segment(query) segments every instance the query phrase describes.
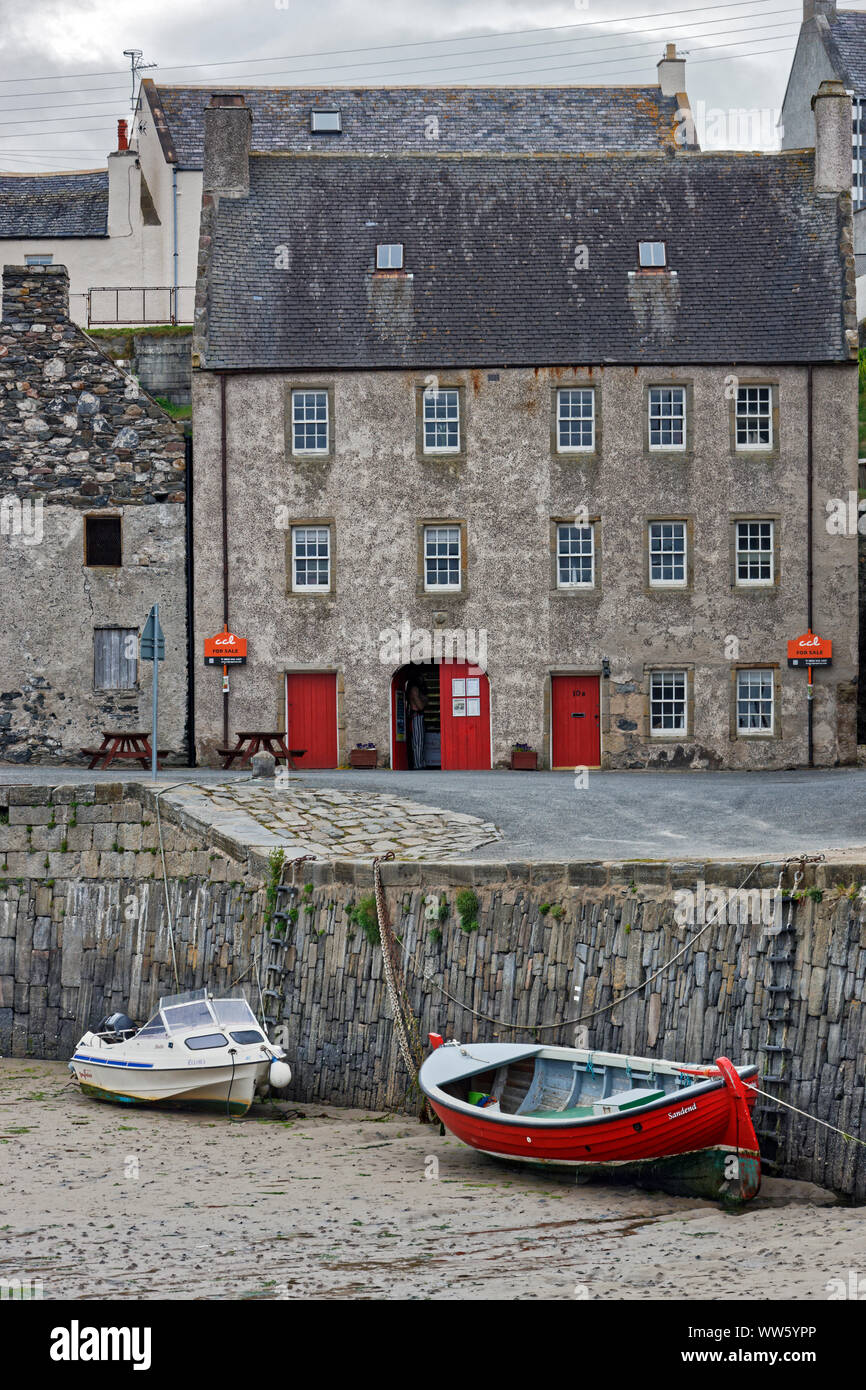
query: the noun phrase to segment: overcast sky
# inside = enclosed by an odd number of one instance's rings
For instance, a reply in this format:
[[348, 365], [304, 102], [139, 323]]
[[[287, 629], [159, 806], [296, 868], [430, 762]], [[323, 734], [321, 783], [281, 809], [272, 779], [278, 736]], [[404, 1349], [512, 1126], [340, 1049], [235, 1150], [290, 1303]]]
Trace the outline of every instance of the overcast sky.
[[[0, 168], [20, 171], [101, 166], [115, 144], [116, 120], [130, 112], [129, 48], [141, 49], [157, 80], [221, 85], [574, 83], [580, 84], [652, 84], [665, 41], [675, 41], [687, 55], [686, 85], [693, 108], [707, 112], [713, 121], [708, 145], [771, 145], [774, 109], [781, 105], [802, 12], [802, 0], [733, 0], [728, 4], [657, 0], [439, 0], [435, 5], [407, 0], [147, 0], [147, 4], [125, 5], [115, 0], [0, 0]], [[744, 118], [723, 120], [715, 113], [734, 109], [765, 112], [751, 120], [752, 138], [743, 139]], [[866, 11], [866, 0], [849, 0], [844, 8]]]

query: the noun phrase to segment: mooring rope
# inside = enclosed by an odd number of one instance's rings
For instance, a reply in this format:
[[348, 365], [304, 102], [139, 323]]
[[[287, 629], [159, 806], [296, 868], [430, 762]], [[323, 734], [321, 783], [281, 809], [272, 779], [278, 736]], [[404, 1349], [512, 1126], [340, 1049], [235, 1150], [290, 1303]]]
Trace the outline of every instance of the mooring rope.
[[[385, 979], [391, 1003], [399, 1049], [414, 1084], [418, 1086], [418, 1076], [425, 1053], [421, 1040], [419, 1026], [411, 1005], [396, 948], [397, 942], [391, 925], [381, 879], [380, 863], [396, 858], [392, 851], [373, 859], [374, 889]], [[437, 1119], [430, 1100], [425, 1096], [420, 1118]]]
[[[443, 996], [471, 1015], [484, 1021], [493, 1023], [500, 1029], [515, 1031], [541, 1032], [574, 1026], [609, 1012], [640, 992], [666, 971], [691, 948], [710, 927], [717, 924], [719, 916], [718, 911], [685, 944], [680, 950], [639, 985], [621, 995], [610, 1003], [574, 1018], [548, 1024], [510, 1023], [497, 1019], [463, 1003], [435, 981], [432, 976], [424, 972], [422, 977]], [[783, 861], [783, 868], [791, 863], [820, 862], [824, 860], [824, 854], [810, 856], [796, 854]], [[754, 865], [735, 891], [740, 893], [759, 867], [776, 867], [775, 861], [761, 861]], [[410, 968], [414, 969], [408, 950], [403, 946], [403, 952]]]
[[807, 1112], [800, 1109], [772, 1094], [765, 1092], [755, 1085], [749, 1082], [743, 1083], [754, 1092], [790, 1110], [799, 1115], [840, 1135], [847, 1141], [866, 1147], [866, 1141], [839, 1128]]

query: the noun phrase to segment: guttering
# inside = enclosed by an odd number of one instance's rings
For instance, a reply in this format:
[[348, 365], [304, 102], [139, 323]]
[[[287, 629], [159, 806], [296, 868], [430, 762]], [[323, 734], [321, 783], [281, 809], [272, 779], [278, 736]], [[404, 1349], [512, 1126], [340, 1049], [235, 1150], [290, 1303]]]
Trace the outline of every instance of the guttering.
[[193, 444], [191, 430], [184, 433], [185, 455], [185, 531], [186, 553], [186, 610], [187, 632], [187, 691], [186, 740], [188, 763], [190, 767], [196, 767], [195, 724], [195, 678], [194, 655], [195, 642], [194, 621], [193, 481], [192, 477], [193, 461]]
[[177, 201], [178, 194], [177, 185], [177, 163], [172, 165], [172, 207], [173, 229], [173, 317], [172, 321], [176, 324], [180, 320], [178, 303], [179, 269], [178, 228]]
[[[810, 362], [808, 366], [807, 383], [807, 575], [807, 629], [810, 633], [813, 629], [813, 578], [814, 574], [813, 553], [813, 366]], [[807, 691], [807, 727], [808, 767], [814, 767], [814, 718], [812, 672], [810, 667]]]
[[[229, 580], [228, 567], [229, 563], [227, 511], [227, 397], [225, 372], [220, 372], [220, 439], [222, 561], [223, 623], [227, 629], [229, 622]], [[223, 690], [223, 747], [228, 747], [229, 739], [229, 692]]]

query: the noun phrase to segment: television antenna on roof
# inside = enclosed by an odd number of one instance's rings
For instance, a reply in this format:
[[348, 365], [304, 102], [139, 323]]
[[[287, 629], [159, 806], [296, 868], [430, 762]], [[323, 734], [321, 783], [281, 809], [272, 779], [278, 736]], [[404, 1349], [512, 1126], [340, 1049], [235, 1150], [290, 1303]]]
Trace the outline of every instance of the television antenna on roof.
[[131, 70], [131, 108], [134, 112], [136, 99], [136, 83], [141, 72], [159, 66], [155, 63], [146, 63], [142, 62], [143, 50], [135, 49], [123, 50], [125, 56], [129, 57]]

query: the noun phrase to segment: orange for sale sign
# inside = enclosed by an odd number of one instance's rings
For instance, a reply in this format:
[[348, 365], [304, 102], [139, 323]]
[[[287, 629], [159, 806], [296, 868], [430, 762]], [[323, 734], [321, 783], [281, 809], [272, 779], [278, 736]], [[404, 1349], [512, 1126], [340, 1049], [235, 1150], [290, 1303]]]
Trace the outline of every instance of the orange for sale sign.
[[226, 628], [220, 633], [210, 639], [205, 639], [204, 646], [205, 664], [227, 665], [232, 664], [245, 664], [247, 657], [247, 640], [239, 637]]
[[832, 662], [832, 641], [822, 639], [810, 630], [798, 637], [788, 642], [788, 666], [829, 666]]

